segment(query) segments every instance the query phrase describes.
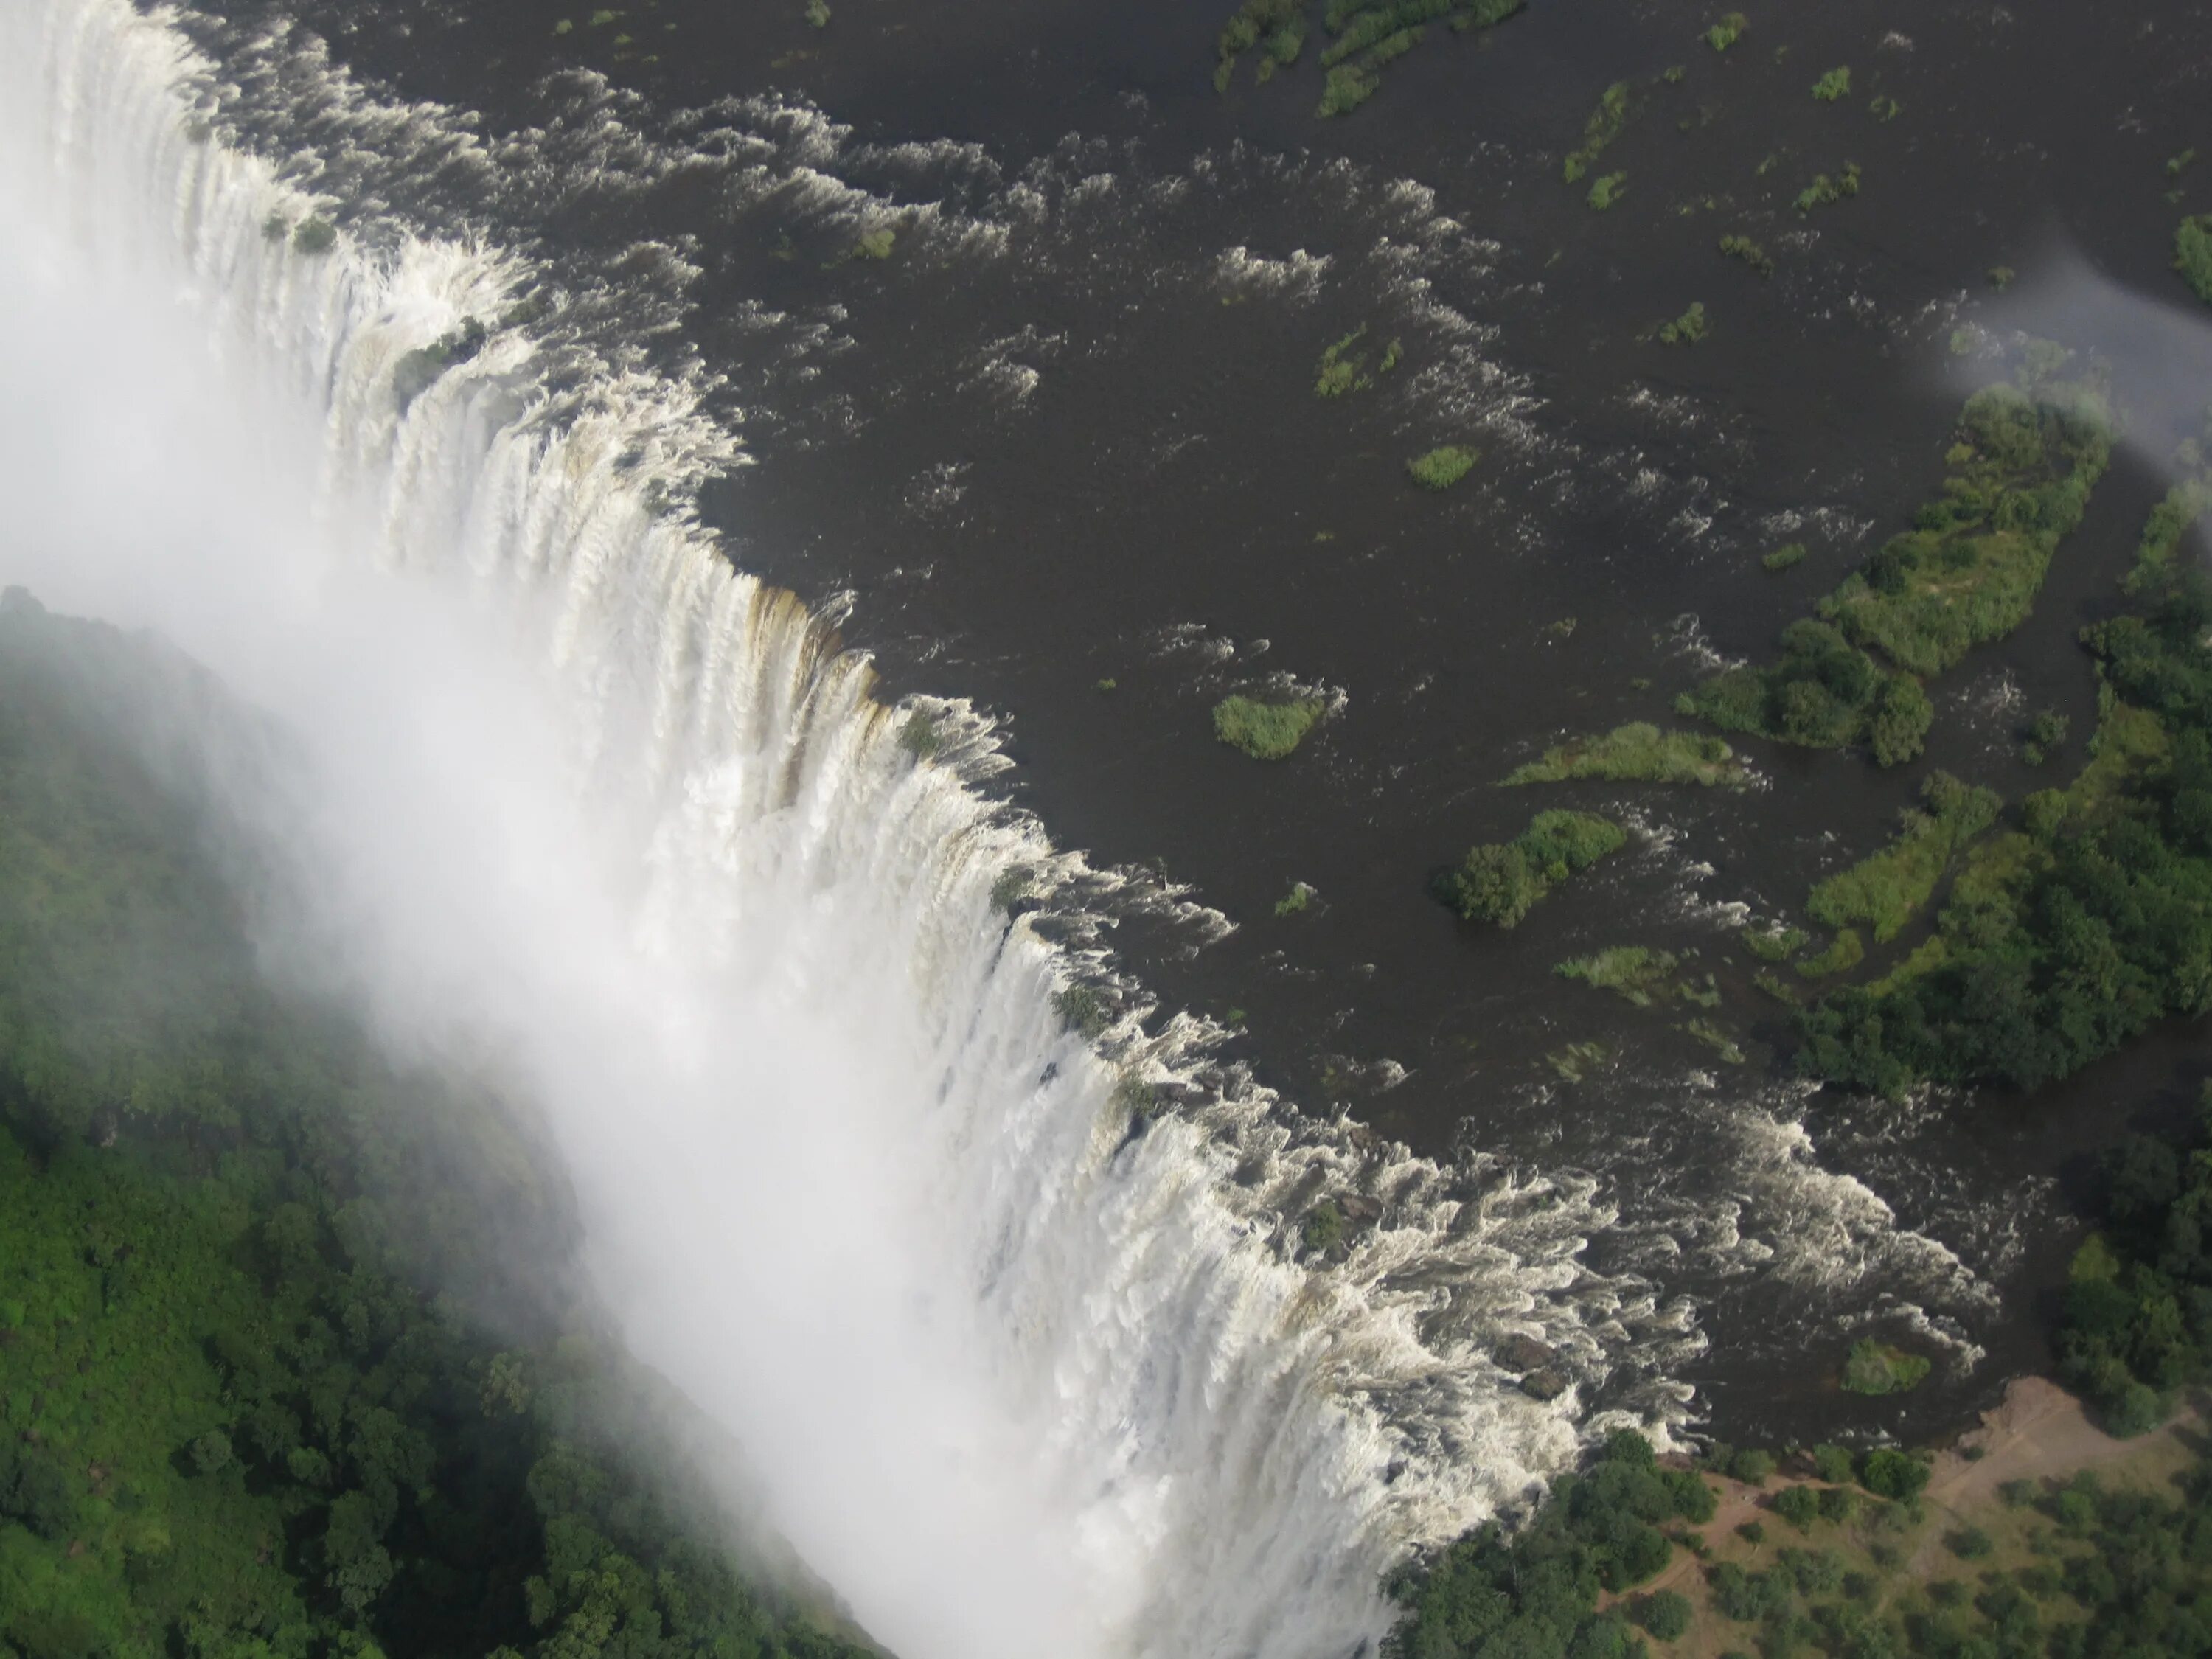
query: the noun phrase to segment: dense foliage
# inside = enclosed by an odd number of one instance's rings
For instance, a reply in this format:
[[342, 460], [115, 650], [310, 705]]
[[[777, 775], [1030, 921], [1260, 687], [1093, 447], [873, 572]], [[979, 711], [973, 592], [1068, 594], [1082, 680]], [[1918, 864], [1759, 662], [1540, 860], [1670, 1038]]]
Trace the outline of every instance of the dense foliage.
[[1672, 1521], [1704, 1523], [1716, 1510], [1712, 1490], [1693, 1472], [1658, 1468], [1649, 1442], [1632, 1431], [1616, 1433], [1584, 1474], [1563, 1476], [1528, 1525], [1510, 1536], [1496, 1525], [1483, 1527], [1424, 1567], [1401, 1575], [1392, 1589], [1406, 1613], [1384, 1647], [1389, 1659], [1629, 1659], [1647, 1650], [1619, 1610], [1597, 1613], [1601, 1592], [1625, 1590], [1655, 1576], [1672, 1558], [1673, 1546], [1662, 1528]]
[[195, 812], [120, 732], [210, 689], [113, 630], [47, 617], [14, 595], [0, 613], [0, 1654], [40, 1659], [106, 1655], [188, 1659], [323, 1659], [323, 1656], [790, 1656], [830, 1659], [859, 1649], [761, 1601], [738, 1577], [703, 1496], [656, 1474], [662, 1432], [681, 1411], [602, 1340], [544, 1266], [563, 1261], [567, 1224], [525, 1133], [477, 1090], [393, 1068], [350, 1024], [264, 983]]
[[[1918, 679], [1954, 665], [1972, 646], [2002, 637], [2027, 619], [2058, 543], [2079, 524], [2091, 490], [2110, 460], [2110, 418], [2100, 393], [2087, 384], [2051, 381], [2041, 362], [2024, 377], [2034, 390], [1995, 386], [1968, 399], [1951, 450], [1942, 495], [1921, 507], [1913, 529], [1893, 538], [1820, 605], [1821, 620], [1801, 619], [1783, 632], [1779, 659], [1767, 667], [1741, 666], [1715, 676], [1677, 700], [1680, 710], [1725, 727], [1816, 748], [1867, 744], [1882, 765], [1895, 765], [1920, 753], [1933, 713]], [[1880, 652], [1896, 672], [1885, 671], [1869, 653]]]
[[2075, 1071], [2171, 1014], [2197, 1015], [2212, 1008], [2212, 653], [2205, 641], [2212, 615], [2203, 588], [2193, 580], [2178, 586], [2149, 617], [2125, 617], [2086, 629], [2084, 638], [2104, 675], [2106, 706], [2096, 757], [2069, 790], [2030, 796], [2023, 815], [2026, 830], [1978, 847], [1954, 885], [1934, 938], [1880, 986], [1837, 991], [1802, 1017], [1800, 1066], [1811, 1075], [1892, 1093], [1924, 1079], [1958, 1082], [1995, 1079], [2024, 1089]]
[[1677, 711], [1731, 729], [1817, 749], [1866, 743], [1883, 766], [1902, 763], [1920, 753], [1934, 711], [1917, 680], [1907, 674], [1887, 674], [1831, 624], [1808, 618], [1792, 623], [1781, 635], [1779, 659], [1767, 667], [1741, 666], [1723, 672], [1677, 698]]
[[1527, 830], [1509, 843], [1479, 845], [1469, 852], [1460, 867], [1447, 872], [1437, 883], [1437, 896], [1467, 920], [1489, 921], [1507, 928], [1514, 926], [1558, 884], [1626, 844], [1626, 830], [1599, 815], [1554, 810], [1535, 815]]
[[2063, 1377], [2096, 1404], [2114, 1433], [2136, 1434], [2162, 1420], [2172, 1390], [2203, 1379], [2212, 1367], [2212, 1085], [2206, 1085], [2194, 1143], [2179, 1150], [2164, 1139], [2134, 1135], [2106, 1158], [2105, 1231], [2085, 1243], [2073, 1264], [2059, 1345]]

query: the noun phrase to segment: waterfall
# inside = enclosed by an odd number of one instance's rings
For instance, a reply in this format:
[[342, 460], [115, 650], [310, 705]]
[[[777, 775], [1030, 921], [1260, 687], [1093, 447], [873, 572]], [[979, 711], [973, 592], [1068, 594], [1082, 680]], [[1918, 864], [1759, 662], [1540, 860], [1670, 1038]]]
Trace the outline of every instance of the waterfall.
[[[775, 1522], [883, 1641], [910, 1659], [1010, 1659], [1012, 1654], [1343, 1659], [1387, 1628], [1381, 1580], [1402, 1559], [1514, 1504], [1572, 1457], [1601, 1382], [1684, 1333], [1649, 1285], [1589, 1267], [1584, 1242], [1612, 1218], [1589, 1179], [1424, 1161], [1347, 1125], [1312, 1121], [1213, 1058], [1205, 1022], [1162, 1011], [1066, 944], [1114, 885], [989, 792], [1004, 763], [988, 718], [957, 701], [887, 707], [827, 620], [736, 569], [689, 505], [702, 482], [744, 458], [702, 399], [707, 378], [624, 359], [562, 323], [564, 307], [620, 307], [562, 285], [532, 255], [301, 188], [299, 157], [265, 151], [228, 118], [239, 90], [169, 13], [112, 0], [20, 0], [0, 16], [22, 173], [38, 173], [72, 246], [180, 296], [176, 322], [313, 433], [316, 511], [371, 582], [404, 586], [526, 665], [534, 705], [558, 731], [563, 787], [599, 862], [537, 888], [574, 901], [507, 912], [459, 880], [441, 898], [462, 944], [389, 927], [388, 1012], [427, 1029], [455, 993], [420, 965], [446, 950], [519, 987], [500, 1000], [575, 1180], [592, 1268], [631, 1345], [745, 1445]], [[447, 118], [376, 100], [331, 70], [300, 96], [397, 123]], [[1569, 1387], [1549, 1402], [1520, 1391], [1500, 1350], [1540, 1340]], [[1353, 1218], [1343, 1251], [1320, 1260], [1302, 1248], [1299, 1219], [1325, 1197]], [[473, 790], [508, 762], [496, 748], [460, 770]]]

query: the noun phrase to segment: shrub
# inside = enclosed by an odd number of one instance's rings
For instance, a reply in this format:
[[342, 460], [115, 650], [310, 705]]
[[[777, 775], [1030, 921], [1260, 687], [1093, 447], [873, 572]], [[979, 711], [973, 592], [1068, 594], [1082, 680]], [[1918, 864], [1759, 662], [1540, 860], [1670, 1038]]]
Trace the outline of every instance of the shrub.
[[1736, 1453], [1731, 1462], [1729, 1473], [1738, 1481], [1753, 1486], [1762, 1486], [1774, 1473], [1777, 1461], [1770, 1452], [1752, 1449], [1746, 1449]]
[[1862, 1462], [1859, 1474], [1860, 1484], [1877, 1496], [1902, 1502], [1917, 1497], [1927, 1484], [1930, 1473], [1927, 1465], [1901, 1451], [1883, 1447], [1869, 1453]]
[[1632, 1605], [1631, 1617], [1634, 1622], [1660, 1641], [1674, 1641], [1687, 1632], [1691, 1619], [1691, 1605], [1686, 1598], [1674, 1591], [1662, 1591], [1637, 1598]]
[[1286, 896], [1274, 904], [1273, 912], [1276, 916], [1284, 917], [1304, 912], [1310, 907], [1317, 891], [1304, 881], [1294, 882]]
[[1811, 1454], [1816, 1472], [1820, 1480], [1838, 1485], [1848, 1484], [1853, 1478], [1854, 1460], [1847, 1448], [1825, 1443], [1814, 1446]]
[[1425, 489], [1439, 491], [1449, 489], [1470, 471], [1480, 459], [1480, 451], [1458, 446], [1440, 447], [1407, 462], [1407, 470], [1411, 478]]
[[1989, 1534], [1978, 1527], [1969, 1526], [1951, 1531], [1945, 1535], [1945, 1546], [1961, 1559], [1972, 1560], [1985, 1558], [1993, 1552], [1994, 1543]]
[[[1991, 790], [1967, 787], [1946, 773], [1936, 772], [1924, 781], [1922, 794], [1928, 810], [1907, 813], [1904, 827], [1889, 846], [1814, 885], [1808, 902], [1808, 914], [1823, 925], [1837, 928], [1854, 922], [1869, 924], [1877, 944], [1893, 939], [1926, 902], [1964, 845], [1996, 822], [2002, 803]], [[1887, 1389], [1863, 1389], [1847, 1380], [1845, 1386], [1861, 1392], [1887, 1392]]]
[[1837, 101], [1849, 94], [1851, 83], [1851, 72], [1848, 66], [1841, 66], [1826, 71], [1814, 85], [1813, 95], [1816, 100], [1830, 102]]
[[1055, 1011], [1066, 1024], [1093, 1041], [1103, 1034], [1110, 1021], [1105, 1001], [1097, 989], [1085, 986], [1071, 986], [1054, 993], [1052, 1000]]
[[1765, 1541], [1765, 1531], [1762, 1522], [1753, 1520], [1740, 1523], [1735, 1529], [1738, 1535], [1756, 1547]]
[[1790, 543], [1763, 556], [1761, 562], [1765, 568], [1771, 573], [1778, 573], [1793, 568], [1802, 562], [1808, 555], [1808, 550], [1803, 543]]
[[1609, 820], [1593, 814], [1554, 811], [1537, 814], [1525, 831], [1510, 843], [1480, 845], [1470, 851], [1458, 870], [1448, 873], [1438, 884], [1438, 896], [1468, 920], [1490, 921], [1502, 927], [1512, 927], [1558, 883], [1626, 845], [1626, 833]]
[[1749, 26], [1744, 13], [1733, 11], [1709, 27], [1703, 37], [1716, 52], [1724, 52], [1739, 41]]
[[[1818, 1506], [1821, 1518], [1838, 1525], [1847, 1522], [1856, 1511], [1857, 1500], [1853, 1492], [1846, 1486], [1835, 1486], [1820, 1490], [1818, 1498]], [[1847, 1459], [1842, 1479], [1849, 1480], [1849, 1466]]]
[[1318, 698], [1303, 698], [1285, 703], [1268, 703], [1235, 695], [1215, 705], [1212, 716], [1217, 738], [1257, 760], [1277, 761], [1291, 756], [1324, 714], [1326, 705]]
[[1771, 1504], [1775, 1512], [1801, 1531], [1808, 1530], [1818, 1515], [1818, 1498], [1811, 1488], [1802, 1486], [1790, 1486], [1775, 1495]]
[[1842, 1385], [1846, 1390], [1864, 1395], [1879, 1395], [1908, 1391], [1924, 1380], [1931, 1369], [1930, 1361], [1868, 1337], [1853, 1345], [1844, 1368]]

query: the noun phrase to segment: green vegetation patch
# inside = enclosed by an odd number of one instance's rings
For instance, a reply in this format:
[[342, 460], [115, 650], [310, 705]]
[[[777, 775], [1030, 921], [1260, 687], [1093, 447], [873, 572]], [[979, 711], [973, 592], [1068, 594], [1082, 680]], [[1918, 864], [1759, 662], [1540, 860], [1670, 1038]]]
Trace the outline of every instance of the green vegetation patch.
[[1540, 760], [1520, 766], [1503, 781], [1509, 786], [1589, 779], [1694, 784], [1708, 787], [1742, 787], [1749, 780], [1748, 769], [1724, 740], [1711, 736], [1658, 727], [1651, 723], [1636, 722], [1620, 726], [1601, 736], [1577, 738], [1547, 750]]
[[[2034, 394], [2011, 386], [1991, 386], [1968, 399], [1948, 459], [1951, 470], [1941, 497], [1919, 509], [1914, 529], [1893, 538], [1819, 605], [1822, 621], [1801, 620], [1783, 631], [1780, 659], [1771, 666], [1730, 669], [1680, 696], [1677, 708], [1729, 730], [1751, 732], [1815, 748], [1868, 742], [1881, 764], [1893, 765], [1919, 754], [1933, 712], [1917, 678], [1954, 666], [1972, 647], [2005, 636], [2027, 618], [2058, 544], [2079, 525], [2091, 491], [2110, 461], [2112, 423], [2102, 394], [2086, 384], [2044, 382]], [[1885, 673], [1867, 653], [1878, 649], [1905, 672]]]
[[1598, 106], [1586, 120], [1583, 143], [1567, 155], [1563, 166], [1565, 181], [1571, 185], [1585, 178], [1600, 155], [1618, 138], [1630, 115], [1630, 85], [1625, 81], [1611, 84], [1601, 95]]
[[1932, 1366], [1928, 1359], [1869, 1337], [1857, 1341], [1850, 1349], [1842, 1370], [1841, 1385], [1846, 1391], [1869, 1395], [1883, 1395], [1910, 1391], [1928, 1376]]
[[1883, 766], [1899, 764], [1919, 754], [1934, 713], [1919, 681], [1907, 674], [1887, 674], [1829, 623], [1802, 618], [1783, 631], [1778, 661], [1765, 668], [1745, 666], [1724, 671], [1677, 697], [1677, 711], [1722, 726], [1808, 747], [1830, 748], [1866, 743]]
[[1962, 1083], [1996, 1080], [2023, 1090], [2072, 1073], [2171, 1015], [2195, 1017], [2212, 1009], [2212, 602], [2195, 579], [2182, 579], [2148, 616], [2125, 616], [2086, 629], [2083, 637], [2102, 674], [2104, 712], [2089, 763], [2063, 794], [2036, 796], [2032, 834], [1997, 837], [1974, 849], [1937, 921], [1943, 948], [1923, 973], [1877, 987], [1834, 992], [1802, 1016], [1798, 1066], [1810, 1076], [1893, 1094], [1923, 1080]]
[[1785, 963], [1811, 942], [1811, 937], [1803, 930], [1792, 926], [1776, 923], [1763, 927], [1746, 927], [1739, 936], [1746, 948], [1758, 959], [1774, 963]]
[[331, 222], [319, 217], [311, 217], [301, 222], [292, 233], [291, 242], [295, 252], [312, 257], [326, 254], [335, 247], [337, 237], [337, 228]]
[[2132, 594], [2152, 591], [2162, 585], [2172, 570], [2175, 556], [2190, 530], [2212, 509], [2212, 471], [2175, 484], [2149, 514], [2139, 542], [2136, 562], [2124, 582], [2125, 590]]
[[1754, 270], [1763, 278], [1771, 278], [1776, 269], [1773, 260], [1761, 245], [1748, 236], [1739, 234], [1723, 235], [1719, 241], [1719, 250], [1726, 257], [1738, 260]]
[[1864, 956], [1863, 941], [1855, 929], [1846, 927], [1838, 931], [1826, 949], [1811, 957], [1804, 958], [1796, 964], [1797, 973], [1808, 979], [1825, 978], [1848, 972], [1860, 964]]
[[1535, 1516], [1510, 1531], [1492, 1521], [1425, 1563], [1401, 1572], [1389, 1585], [1401, 1616], [1383, 1646], [1387, 1659], [1476, 1659], [1477, 1655], [1577, 1656], [1577, 1659], [1628, 1659], [1643, 1646], [1619, 1607], [1598, 1612], [1601, 1594], [1625, 1592], [1654, 1577], [1674, 1559], [1674, 1546], [1662, 1528], [1681, 1522], [1698, 1526], [1712, 1518], [1716, 1505], [1711, 1488], [1693, 1471], [1660, 1468], [1648, 1442], [1630, 1430], [1614, 1433], [1583, 1471], [1561, 1475]]
[[1616, 204], [1626, 192], [1628, 174], [1626, 171], [1617, 171], [1602, 175], [1593, 181], [1586, 197], [1587, 205], [1595, 210], [1604, 211]]
[[1284, 760], [1295, 750], [1326, 712], [1326, 703], [1320, 698], [1301, 698], [1285, 702], [1268, 702], [1234, 695], [1217, 704], [1212, 711], [1215, 732], [1219, 740], [1260, 761]]
[[2199, 299], [2212, 305], [2212, 214], [2185, 219], [2178, 228], [2175, 239], [2175, 269], [2183, 276]]
[[1703, 38], [1715, 52], [1725, 52], [1738, 43], [1748, 28], [1748, 20], [1741, 11], [1728, 14], [1705, 31]]
[[1556, 885], [1627, 844], [1626, 830], [1601, 815], [1553, 810], [1535, 815], [1527, 830], [1509, 843], [1480, 845], [1471, 850], [1458, 869], [1447, 872], [1437, 883], [1437, 896], [1465, 919], [1512, 927]]
[[1285, 917], [1305, 912], [1318, 896], [1317, 890], [1306, 883], [1298, 881], [1294, 883], [1283, 898], [1276, 902], [1273, 913], [1278, 917]]
[[1793, 206], [1801, 216], [1808, 216], [1817, 207], [1832, 204], [1860, 193], [1863, 181], [1862, 169], [1857, 162], [1847, 161], [1839, 173], [1832, 177], [1824, 173], [1816, 174], [1812, 182], [1794, 198]]
[[1811, 94], [1817, 101], [1835, 102], [1848, 95], [1851, 87], [1851, 70], [1847, 66], [1839, 66], [1825, 72], [1814, 85]]
[[[1446, 23], [1455, 33], [1488, 28], [1519, 12], [1527, 0], [1327, 0], [1322, 25], [1334, 38], [1318, 57], [1326, 76], [1316, 114], [1327, 118], [1351, 112], [1379, 90], [1382, 70], [1422, 43], [1431, 23]], [[1217, 38], [1216, 90], [1227, 93], [1242, 56], [1257, 49], [1256, 82], [1265, 82], [1300, 60], [1310, 31], [1307, 0], [1244, 0]]]
[[2057, 546], [2080, 523], [2094, 488], [2109, 464], [2113, 422], [2102, 395], [2085, 384], [2050, 385], [2034, 396], [2008, 385], [1988, 388], [1969, 399], [1948, 459], [1950, 469], [1940, 496], [1920, 507], [1912, 530], [1893, 538], [1820, 605], [1821, 614], [1855, 643], [1881, 651], [1899, 667], [1925, 677], [1954, 666], [1972, 647], [2004, 637], [2027, 619]]
[[1711, 331], [1703, 302], [1692, 302], [1680, 316], [1661, 325], [1656, 331], [1656, 337], [1661, 343], [1669, 345], [1696, 343], [1706, 338]]
[[[1368, 331], [1364, 324], [1325, 348], [1317, 364], [1315, 394], [1326, 399], [1340, 397], [1372, 386], [1373, 380], [1366, 372], [1367, 356], [1353, 349]], [[1397, 362], [1397, 343], [1394, 341], [1384, 362], [1385, 373]]]
[[1407, 474], [1423, 488], [1437, 491], [1448, 489], [1462, 479], [1480, 459], [1480, 452], [1470, 447], [1444, 445], [1407, 462]]
[[1832, 929], [1859, 922], [1869, 926], [1877, 944], [1892, 939], [1927, 902], [1959, 851], [1996, 821], [2002, 803], [1992, 790], [1966, 786], [1947, 773], [1936, 771], [1924, 781], [1922, 792], [1925, 810], [1907, 811], [1902, 828], [1889, 846], [1815, 885], [1806, 907], [1813, 919]]
[[1808, 556], [1808, 549], [1803, 543], [1790, 543], [1763, 555], [1761, 561], [1763, 568], [1771, 573], [1778, 574], [1796, 567]]
[[1636, 1006], [1650, 1007], [1673, 996], [1672, 977], [1680, 961], [1672, 952], [1641, 946], [1620, 946], [1556, 964], [1553, 972], [1560, 976], [1615, 993]]

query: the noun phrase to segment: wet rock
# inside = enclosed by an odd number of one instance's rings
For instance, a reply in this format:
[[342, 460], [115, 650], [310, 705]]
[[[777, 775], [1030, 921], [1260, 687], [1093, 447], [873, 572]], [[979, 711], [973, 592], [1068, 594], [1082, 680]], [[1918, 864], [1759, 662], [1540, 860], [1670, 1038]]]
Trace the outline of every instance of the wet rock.
[[1537, 1401], [1549, 1402], [1565, 1392], [1569, 1385], [1568, 1380], [1556, 1370], [1539, 1370], [1521, 1377], [1518, 1386], [1522, 1393]]
[[1549, 1345], [1527, 1334], [1516, 1334], [1506, 1339], [1495, 1351], [1495, 1358], [1502, 1368], [1511, 1371], [1524, 1372], [1542, 1370], [1553, 1364], [1559, 1357], [1556, 1350]]

